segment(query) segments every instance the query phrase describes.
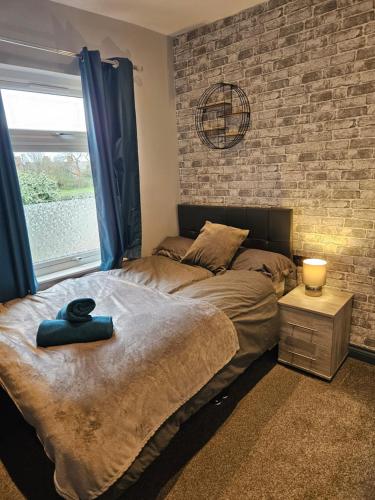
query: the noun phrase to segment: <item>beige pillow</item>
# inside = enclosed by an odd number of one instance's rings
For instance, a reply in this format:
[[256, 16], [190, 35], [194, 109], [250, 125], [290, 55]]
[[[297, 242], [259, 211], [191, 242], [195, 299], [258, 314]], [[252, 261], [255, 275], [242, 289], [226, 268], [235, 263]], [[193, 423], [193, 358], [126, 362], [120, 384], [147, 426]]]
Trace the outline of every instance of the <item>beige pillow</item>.
[[295, 267], [292, 261], [284, 255], [278, 253], [256, 249], [250, 249], [241, 247], [234, 258], [231, 265], [231, 269], [236, 270], [250, 270], [263, 272], [269, 275], [273, 281], [281, 281], [291, 273], [295, 271]]
[[206, 268], [215, 273], [221, 272], [228, 268], [236, 252], [243, 241], [247, 238], [249, 231], [220, 224], [213, 223], [206, 221], [197, 238], [183, 257], [182, 262], [198, 265]]
[[180, 261], [186, 253], [191, 246], [194, 241], [195, 240], [179, 236], [174, 237], [167, 237], [152, 251], [153, 255], [159, 255], [167, 257], [173, 260]]

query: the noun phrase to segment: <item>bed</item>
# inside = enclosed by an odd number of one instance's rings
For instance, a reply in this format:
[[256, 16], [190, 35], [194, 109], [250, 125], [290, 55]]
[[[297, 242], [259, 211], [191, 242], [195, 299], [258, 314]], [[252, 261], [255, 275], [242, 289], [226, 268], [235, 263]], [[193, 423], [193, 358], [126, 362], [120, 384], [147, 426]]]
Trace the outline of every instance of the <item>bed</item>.
[[[256, 359], [278, 342], [277, 298], [269, 277], [256, 271], [229, 270], [219, 276], [197, 266], [187, 266], [163, 256], [155, 255], [125, 264], [123, 269], [94, 274], [77, 280], [69, 280], [35, 296], [13, 302], [6, 306], [0, 318], [0, 372], [2, 384], [27, 421], [35, 427], [47, 454], [55, 464], [55, 485], [60, 495], [67, 498], [117, 498], [136, 481], [167, 445], [188, 418], [225, 388]], [[178, 209], [180, 236], [195, 239], [205, 220], [251, 230], [251, 235], [242, 245], [291, 256], [291, 210], [285, 209], [179, 205]], [[40, 319], [51, 317], [58, 308], [76, 295], [94, 295], [98, 305], [98, 313], [105, 314], [110, 310], [118, 329], [128, 333], [99, 348], [89, 344], [53, 349], [43, 355], [32, 345], [35, 328]], [[124, 377], [128, 382], [125, 387], [119, 383]]]

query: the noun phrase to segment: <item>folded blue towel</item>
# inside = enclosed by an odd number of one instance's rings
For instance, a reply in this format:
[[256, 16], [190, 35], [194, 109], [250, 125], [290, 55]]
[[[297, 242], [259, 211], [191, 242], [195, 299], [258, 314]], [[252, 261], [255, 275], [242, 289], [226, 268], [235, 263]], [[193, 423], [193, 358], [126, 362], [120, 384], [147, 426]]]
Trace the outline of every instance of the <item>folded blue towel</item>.
[[109, 339], [113, 333], [113, 328], [112, 317], [106, 316], [97, 316], [86, 322], [74, 323], [64, 320], [45, 320], [41, 322], [38, 329], [36, 341], [39, 347], [47, 347], [75, 343], [88, 342]]
[[73, 322], [86, 322], [91, 320], [92, 318], [89, 313], [94, 309], [96, 305], [95, 301], [91, 298], [79, 298], [72, 301], [61, 309], [57, 314], [56, 319], [65, 320]]

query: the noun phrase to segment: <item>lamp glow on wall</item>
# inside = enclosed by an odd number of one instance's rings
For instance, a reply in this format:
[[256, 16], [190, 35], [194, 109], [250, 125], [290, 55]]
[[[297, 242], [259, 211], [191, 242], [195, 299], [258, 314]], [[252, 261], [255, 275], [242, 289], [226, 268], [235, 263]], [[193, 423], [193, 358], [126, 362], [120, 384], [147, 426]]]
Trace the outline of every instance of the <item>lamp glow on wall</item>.
[[326, 284], [327, 265], [327, 261], [320, 259], [305, 259], [303, 262], [303, 282], [305, 285], [305, 294], [311, 296], [317, 297], [322, 295], [322, 287]]

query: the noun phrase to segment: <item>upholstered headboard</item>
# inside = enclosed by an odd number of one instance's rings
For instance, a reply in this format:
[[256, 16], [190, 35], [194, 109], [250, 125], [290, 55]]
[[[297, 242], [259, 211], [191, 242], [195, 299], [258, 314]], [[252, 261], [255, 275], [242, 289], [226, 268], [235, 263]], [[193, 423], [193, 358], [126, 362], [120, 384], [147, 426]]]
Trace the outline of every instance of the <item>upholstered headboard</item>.
[[246, 207], [197, 205], [179, 204], [178, 209], [179, 231], [180, 236], [188, 237], [194, 239], [198, 236], [200, 230], [206, 220], [213, 222], [250, 230], [249, 236], [242, 245], [251, 248], [256, 248], [280, 253], [290, 258], [292, 254], [292, 209], [279, 208]]

